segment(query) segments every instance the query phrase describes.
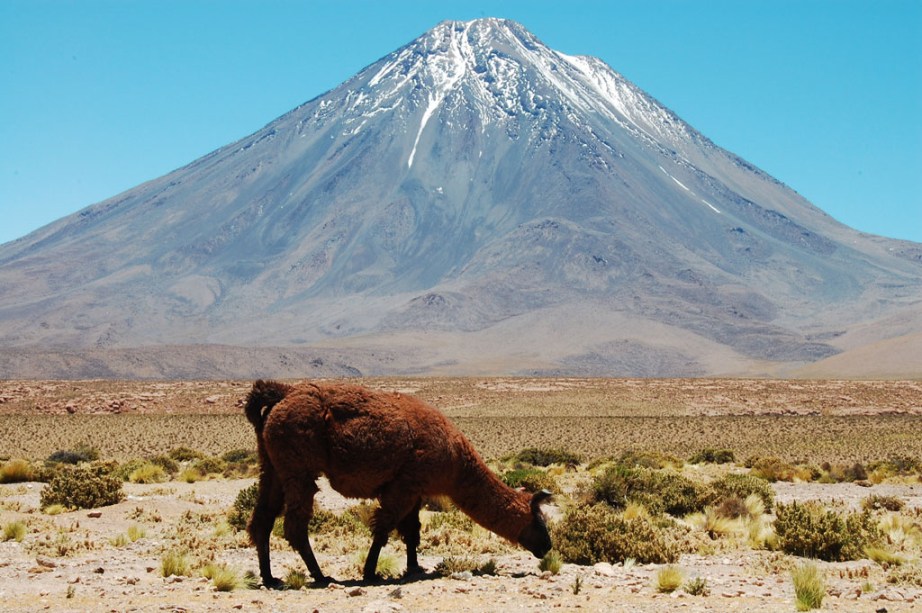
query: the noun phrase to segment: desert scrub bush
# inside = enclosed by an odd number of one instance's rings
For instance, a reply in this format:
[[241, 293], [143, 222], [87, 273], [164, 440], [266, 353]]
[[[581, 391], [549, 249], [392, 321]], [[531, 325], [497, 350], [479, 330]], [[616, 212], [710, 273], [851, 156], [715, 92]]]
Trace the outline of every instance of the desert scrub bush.
[[862, 481], [868, 479], [868, 474], [865, 467], [861, 463], [857, 462], [850, 465], [846, 464], [832, 464], [825, 462], [820, 465], [822, 472], [818, 480], [825, 483], [834, 483]]
[[0, 483], [15, 483], [31, 481], [35, 479], [35, 471], [31, 463], [24, 459], [18, 458], [7, 460], [0, 468]]
[[162, 577], [179, 576], [185, 576], [189, 575], [191, 568], [187, 555], [183, 552], [174, 549], [170, 549], [163, 554], [161, 558], [160, 572]]
[[783, 461], [776, 457], [764, 457], [747, 460], [747, 466], [751, 468], [751, 473], [753, 476], [760, 477], [770, 482], [782, 481], [791, 482], [796, 480], [808, 482], [813, 480], [819, 475], [814, 473], [812, 470], [806, 467], [799, 467]]
[[226, 465], [223, 472], [224, 476], [229, 478], [236, 477], [245, 477], [250, 476], [258, 472], [258, 455], [255, 450], [245, 449], [234, 449], [223, 454], [220, 458]]
[[815, 564], [807, 562], [799, 565], [791, 571], [795, 594], [795, 606], [798, 611], [806, 611], [820, 608], [825, 594], [825, 580]]
[[569, 467], [578, 467], [582, 460], [580, 456], [576, 454], [562, 449], [552, 448], [548, 449], [542, 448], [530, 447], [522, 450], [508, 459], [517, 462], [534, 466], [546, 467], [555, 464], [559, 464]]
[[[386, 580], [399, 578], [401, 572], [401, 568], [397, 559], [393, 554], [382, 551], [377, 562], [375, 572], [378, 577]], [[354, 556], [353, 568], [358, 572], [362, 572], [368, 553], [360, 552]]]
[[161, 483], [167, 480], [168, 476], [165, 470], [159, 465], [150, 462], [146, 462], [133, 470], [128, 476], [128, 481], [139, 484], [144, 484]]
[[892, 455], [885, 460], [874, 462], [868, 464], [868, 469], [886, 476], [908, 476], [914, 474], [922, 474], [922, 460], [908, 455]]
[[539, 468], [521, 468], [504, 472], [501, 476], [501, 480], [507, 485], [513, 488], [522, 488], [530, 492], [537, 492], [545, 489], [555, 493], [559, 493], [559, 488], [555, 479], [545, 471]]
[[543, 557], [539, 563], [539, 570], [543, 572], [549, 572], [553, 575], [559, 574], [563, 564], [562, 556], [556, 550], [552, 549]]
[[880, 539], [880, 534], [869, 512], [851, 512], [844, 515], [811, 502], [803, 503], [793, 502], [789, 504], [777, 504], [774, 527], [780, 549], [789, 554], [829, 561], [844, 561], [860, 559], [864, 556], [864, 549], [877, 543]]
[[41, 492], [41, 504], [43, 508], [58, 504], [71, 508], [94, 508], [116, 504], [125, 498], [121, 481], [111, 476], [97, 474], [87, 469], [79, 468], [74, 468], [61, 471], [44, 486]]
[[169, 451], [167, 455], [169, 457], [177, 462], [189, 462], [201, 459], [205, 457], [204, 453], [185, 447], [178, 447]]
[[75, 465], [84, 462], [91, 462], [99, 459], [99, 453], [97, 449], [87, 444], [81, 444], [70, 450], [59, 450], [54, 452], [47, 457], [46, 462], [51, 463], [68, 464]]
[[707, 579], [703, 577], [697, 577], [690, 580], [683, 586], [684, 591], [690, 595], [695, 596], [708, 596], [710, 593], [710, 589], [707, 583]]
[[203, 477], [207, 477], [211, 475], [222, 475], [228, 464], [223, 459], [216, 457], [203, 457], [193, 462], [190, 468], [191, 468], [199, 472]]
[[352, 507], [339, 514], [315, 507], [312, 517], [308, 525], [309, 532], [316, 535], [327, 534], [341, 537], [349, 534], [358, 535], [370, 535], [370, 519], [369, 512], [365, 509], [374, 509], [373, 505], [361, 504]]
[[591, 486], [593, 499], [598, 502], [604, 502], [616, 509], [624, 508], [628, 502], [636, 502], [643, 505], [652, 513], [666, 512], [675, 515], [684, 515], [701, 510], [704, 505], [701, 487], [683, 476], [640, 467], [632, 467], [619, 464], [607, 469], [595, 478]]
[[691, 464], [701, 464], [705, 463], [718, 464], [725, 464], [735, 462], [735, 455], [733, 451], [729, 449], [704, 448], [691, 456], [688, 461]]
[[657, 591], [661, 593], [672, 593], [681, 586], [684, 579], [684, 575], [679, 567], [672, 565], [667, 565], [657, 571], [654, 581]]
[[234, 569], [222, 564], [208, 563], [202, 569], [202, 576], [211, 581], [216, 591], [223, 592], [232, 591], [244, 586], [242, 579]]
[[895, 512], [901, 511], [905, 507], [905, 502], [899, 498], [894, 496], [871, 495], [863, 499], [861, 503], [862, 508], [869, 511], [874, 511], [885, 510]]
[[887, 544], [900, 548], [910, 547], [914, 545], [922, 544], [922, 529], [913, 519], [894, 512], [890, 512], [883, 516], [878, 523], [878, 528]]
[[170, 476], [177, 474], [180, 469], [179, 463], [175, 460], [167, 455], [157, 455], [149, 459], [150, 463], [159, 466]]
[[732, 518], [722, 515], [714, 507], [708, 507], [702, 512], [694, 513], [689, 515], [684, 518], [685, 523], [705, 532], [712, 540], [739, 532], [742, 528], [741, 523]]
[[4, 525], [3, 532], [3, 541], [11, 541], [22, 542], [26, 533], [26, 526], [24, 522], [20, 521], [13, 521]]
[[254, 484], [244, 488], [238, 492], [233, 504], [227, 514], [227, 521], [233, 529], [238, 531], [245, 530], [256, 506], [256, 501], [259, 497], [259, 483]]
[[886, 581], [891, 584], [904, 585], [909, 585], [922, 588], [922, 568], [917, 564], [907, 564], [898, 566], [894, 566], [887, 570]]
[[492, 558], [480, 565], [474, 557], [466, 556], [446, 556], [435, 567], [434, 572], [439, 575], [445, 577], [449, 577], [461, 573], [470, 573], [473, 575], [495, 575], [497, 567], [496, 561]]
[[705, 501], [709, 504], [720, 504], [723, 499], [733, 497], [745, 500], [751, 493], [760, 496], [766, 510], [771, 510], [774, 502], [774, 492], [768, 481], [763, 478], [749, 474], [742, 474], [730, 473], [710, 483], [704, 494]]
[[584, 565], [590, 565], [599, 562], [619, 563], [631, 558], [641, 563], [671, 563], [677, 560], [681, 552], [679, 541], [679, 528], [670, 523], [659, 525], [649, 518], [640, 516], [630, 520], [625, 519], [605, 503], [572, 508], [552, 529], [553, 541], [564, 561]]

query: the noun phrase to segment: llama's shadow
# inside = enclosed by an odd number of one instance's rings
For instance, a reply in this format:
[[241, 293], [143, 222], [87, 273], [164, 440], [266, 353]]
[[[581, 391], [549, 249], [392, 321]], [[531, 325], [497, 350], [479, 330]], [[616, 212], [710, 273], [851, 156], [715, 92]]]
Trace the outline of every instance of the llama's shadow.
[[315, 582], [307, 585], [312, 589], [328, 589], [332, 584], [344, 588], [367, 587], [381, 587], [392, 586], [396, 588], [405, 585], [444, 578], [446, 577], [442, 574], [433, 570], [431, 571], [421, 571], [395, 578], [380, 578], [373, 582], [369, 583], [361, 579], [341, 580], [331, 579], [327, 582]]

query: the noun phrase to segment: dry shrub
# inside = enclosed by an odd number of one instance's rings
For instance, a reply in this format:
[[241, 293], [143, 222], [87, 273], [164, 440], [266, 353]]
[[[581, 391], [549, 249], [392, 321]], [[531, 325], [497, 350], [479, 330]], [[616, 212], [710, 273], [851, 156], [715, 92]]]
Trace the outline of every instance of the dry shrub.
[[679, 544], [682, 529], [669, 522], [656, 523], [652, 520], [641, 516], [630, 520], [625, 519], [605, 503], [572, 508], [553, 528], [553, 542], [565, 561], [578, 564], [589, 565], [599, 562], [620, 563], [632, 558], [640, 563], [671, 563], [677, 561], [682, 549]]
[[35, 477], [35, 471], [31, 463], [24, 459], [14, 458], [4, 463], [0, 471], [0, 483], [15, 483], [32, 481]]
[[146, 462], [135, 469], [128, 475], [128, 479], [131, 483], [144, 484], [161, 483], [167, 480], [168, 476], [165, 470], [159, 465], [150, 462]]

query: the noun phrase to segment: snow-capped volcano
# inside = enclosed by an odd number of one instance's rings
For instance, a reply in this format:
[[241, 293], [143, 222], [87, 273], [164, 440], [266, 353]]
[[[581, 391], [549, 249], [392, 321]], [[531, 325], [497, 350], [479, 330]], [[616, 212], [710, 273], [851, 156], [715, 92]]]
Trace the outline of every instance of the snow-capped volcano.
[[[860, 234], [836, 222], [785, 186], [710, 141], [597, 58], [567, 55], [548, 48], [519, 24], [495, 18], [468, 22], [445, 22], [323, 95], [305, 103], [249, 137], [0, 248], [0, 342], [22, 356], [26, 351], [94, 348], [94, 359], [111, 369], [113, 351], [155, 346], [283, 347], [293, 367], [215, 363], [212, 374], [280, 373], [299, 377], [300, 357], [335, 352], [339, 361], [365, 372], [546, 372], [661, 375], [747, 372], [757, 365], [811, 363], [857, 344], [848, 331], [873, 322], [887, 322], [862, 333], [863, 343], [920, 332], [922, 247]], [[167, 363], [157, 373], [175, 375]]]

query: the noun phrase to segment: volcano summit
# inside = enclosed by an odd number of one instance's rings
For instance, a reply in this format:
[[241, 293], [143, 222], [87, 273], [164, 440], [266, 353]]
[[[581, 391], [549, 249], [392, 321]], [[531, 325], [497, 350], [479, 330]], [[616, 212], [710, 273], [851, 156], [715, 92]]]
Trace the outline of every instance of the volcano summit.
[[554, 52], [517, 23], [494, 18], [445, 23], [256, 132], [167, 175], [76, 213], [0, 248], [0, 376], [310, 376], [316, 374], [472, 373], [664, 376], [732, 374], [789, 374], [831, 363], [852, 377], [889, 355], [895, 376], [922, 372], [922, 296], [922, 245], [862, 234], [839, 223], [773, 178], [716, 145], [598, 59]]

